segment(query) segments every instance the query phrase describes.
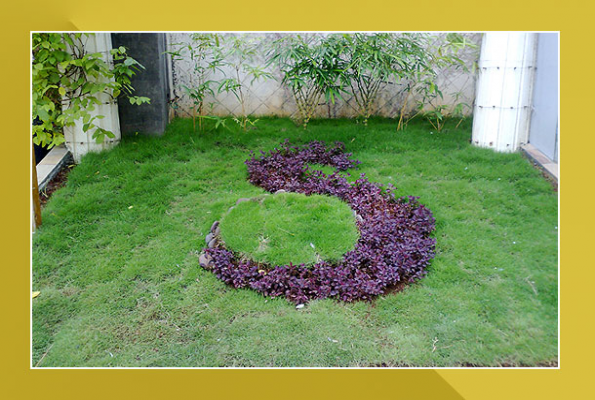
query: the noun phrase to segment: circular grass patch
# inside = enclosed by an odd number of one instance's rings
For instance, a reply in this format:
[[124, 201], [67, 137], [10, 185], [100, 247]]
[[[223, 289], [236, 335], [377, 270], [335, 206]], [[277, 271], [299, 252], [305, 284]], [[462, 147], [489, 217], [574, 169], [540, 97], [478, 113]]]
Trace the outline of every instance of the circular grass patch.
[[353, 212], [346, 203], [335, 197], [316, 195], [308, 196], [296, 193], [280, 193], [273, 195], [267, 195], [239, 203], [220, 221], [221, 236], [227, 248], [255, 261], [272, 265], [301, 264], [312, 265], [317, 262], [339, 260], [346, 252], [353, 250], [359, 236]]

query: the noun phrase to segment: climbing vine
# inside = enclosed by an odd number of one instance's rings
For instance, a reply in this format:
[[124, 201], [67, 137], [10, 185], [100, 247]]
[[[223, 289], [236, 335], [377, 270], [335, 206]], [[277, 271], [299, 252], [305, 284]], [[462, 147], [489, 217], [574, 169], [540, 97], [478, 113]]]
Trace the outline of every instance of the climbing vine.
[[32, 38], [32, 118], [36, 122], [33, 127], [33, 143], [50, 148], [65, 142], [63, 128], [67, 126], [72, 126], [78, 121], [82, 121], [83, 132], [91, 132], [94, 139], [99, 143], [115, 136], [113, 132], [96, 125], [96, 121], [105, 117], [93, 114], [97, 106], [115, 101], [114, 99], [126, 97], [130, 103], [139, 105], [150, 102], [149, 97], [133, 96], [134, 89], [131, 84], [131, 77], [143, 67], [135, 60], [128, 56], [124, 47], [109, 50], [109, 54], [86, 52], [85, 45], [93, 33], [33, 33]]

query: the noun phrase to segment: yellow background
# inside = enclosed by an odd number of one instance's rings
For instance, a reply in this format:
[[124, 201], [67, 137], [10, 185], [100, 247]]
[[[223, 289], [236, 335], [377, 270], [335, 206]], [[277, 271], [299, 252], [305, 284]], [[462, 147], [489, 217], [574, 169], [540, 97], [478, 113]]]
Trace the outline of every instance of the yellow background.
[[[2, 45], [2, 151], [2, 303], [1, 392], [6, 399], [34, 398], [40, 399], [135, 398], [277, 398], [281, 399], [338, 398], [524, 399], [589, 398], [590, 379], [593, 375], [593, 291], [592, 188], [591, 165], [595, 134], [592, 112], [593, 96], [592, 13], [584, 1], [545, 2], [541, 1], [463, 1], [453, 2], [385, 1], [237, 1], [206, 2], [181, 0], [170, 2], [147, 0], [139, 2], [109, 0], [100, 2], [34, 0], [2, 4]], [[559, 370], [161, 370], [30, 370], [30, 243], [29, 164], [30, 142], [29, 34], [30, 30], [143, 30], [240, 30], [445, 30], [468, 31], [503, 30], [561, 30], [561, 89], [562, 105], [560, 159], [564, 166], [561, 176], [561, 235], [561, 333]]]

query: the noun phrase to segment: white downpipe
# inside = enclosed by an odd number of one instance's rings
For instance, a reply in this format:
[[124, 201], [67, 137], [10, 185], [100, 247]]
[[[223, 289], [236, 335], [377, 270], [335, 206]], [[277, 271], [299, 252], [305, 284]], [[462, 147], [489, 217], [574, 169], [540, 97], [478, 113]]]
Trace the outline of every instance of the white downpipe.
[[479, 64], [479, 76], [477, 84], [472, 136], [472, 144], [482, 147], [491, 148], [500, 152], [514, 152], [528, 140], [532, 101], [532, 93], [535, 70], [537, 33], [520, 32], [491, 32], [485, 34], [483, 39]]
[[[92, 137], [92, 132], [84, 132], [82, 128], [83, 124], [82, 120], [77, 121], [74, 126], [64, 127], [65, 145], [71, 153], [75, 162], [78, 163], [83, 155], [89, 152], [98, 152], [112, 147], [118, 144], [121, 139], [121, 135], [117, 103], [107, 93], [101, 93], [96, 96], [103, 104], [95, 106], [95, 110], [91, 112], [91, 116], [102, 115], [106, 118], [100, 119], [95, 119], [94, 124], [104, 129], [111, 131], [115, 135], [114, 139], [105, 137], [103, 142], [99, 143]], [[113, 62], [110, 52], [112, 48], [111, 37], [109, 33], [96, 33], [87, 38], [84, 46], [86, 53], [93, 53], [100, 52], [104, 57], [104, 61], [111, 65]]]

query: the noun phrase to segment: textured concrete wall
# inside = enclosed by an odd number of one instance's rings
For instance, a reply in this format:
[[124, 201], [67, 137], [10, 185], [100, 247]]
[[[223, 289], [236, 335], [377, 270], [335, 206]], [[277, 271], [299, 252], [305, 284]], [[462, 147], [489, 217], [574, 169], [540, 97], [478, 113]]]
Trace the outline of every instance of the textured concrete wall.
[[[246, 109], [249, 115], [270, 115], [287, 117], [295, 114], [296, 106], [289, 89], [281, 85], [282, 74], [273, 67], [270, 71], [276, 79], [256, 81], [250, 85], [249, 79], [245, 81], [247, 90]], [[440, 71], [439, 84], [444, 94], [443, 104], [452, 104], [454, 100], [452, 94], [462, 92], [457, 102], [466, 102], [470, 107], [465, 110], [467, 114], [471, 114], [475, 96], [475, 73], [453, 68]], [[185, 117], [191, 116], [192, 100], [184, 93], [183, 86], [190, 86], [190, 72], [193, 64], [189, 58], [172, 62], [172, 78], [171, 97], [175, 103], [175, 115]], [[403, 105], [405, 84], [385, 86], [378, 98], [375, 115], [394, 117]], [[236, 98], [231, 94], [224, 93], [207, 97], [206, 102], [213, 105], [212, 109], [205, 112], [215, 115], [238, 115], [241, 108]], [[334, 105], [322, 105], [318, 107], [317, 117], [356, 117], [354, 98], [346, 95], [344, 100], [340, 100]], [[253, 33], [245, 35], [259, 42], [258, 65], [265, 65], [265, 54], [268, 44], [286, 34], [282, 33]], [[188, 43], [191, 39], [189, 33], [167, 33], [168, 49], [173, 49], [175, 43]], [[461, 57], [470, 65], [477, 60], [479, 54], [478, 49], [467, 48]], [[482, 34], [464, 34], [469, 40], [480, 45]], [[443, 40], [444, 34], [432, 34], [436, 41]], [[410, 110], [415, 104], [415, 99], [409, 99]], [[224, 74], [214, 74], [213, 79], [221, 79]], [[223, 70], [227, 74], [232, 74], [231, 70]], [[225, 36], [236, 35], [230, 33]]]
[[167, 125], [169, 108], [168, 65], [168, 58], [166, 54], [166, 38], [164, 33], [111, 33], [114, 48], [121, 46], [126, 47], [130, 56], [138, 61], [144, 68], [131, 78], [131, 84], [135, 90], [134, 95], [149, 97], [151, 100], [150, 104], [132, 105], [125, 99], [121, 99], [118, 103], [118, 107], [122, 134], [133, 134], [137, 132], [149, 134], [163, 134]]

